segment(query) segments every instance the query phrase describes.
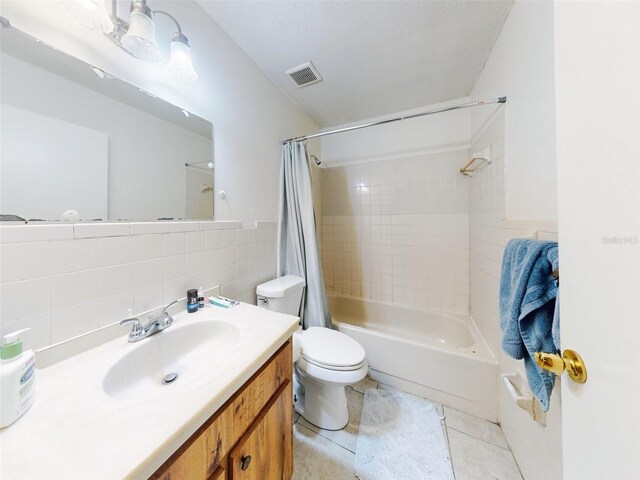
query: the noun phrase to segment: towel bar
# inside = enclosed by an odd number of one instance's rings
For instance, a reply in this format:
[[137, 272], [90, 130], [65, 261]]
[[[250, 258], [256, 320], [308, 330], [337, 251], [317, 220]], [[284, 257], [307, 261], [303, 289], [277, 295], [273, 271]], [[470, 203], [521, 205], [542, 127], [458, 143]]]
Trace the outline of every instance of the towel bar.
[[[470, 161], [459, 170], [461, 174], [471, 177], [475, 171], [484, 165], [492, 163], [491, 156], [491, 145], [490, 145], [480, 152], [474, 153]], [[474, 168], [470, 168], [476, 161], [479, 162]]]
[[530, 414], [535, 421], [543, 425], [546, 425], [546, 413], [543, 411], [533, 395], [522, 395], [514, 384], [512, 380], [519, 378], [518, 373], [505, 373], [501, 375], [508, 392], [516, 405]]

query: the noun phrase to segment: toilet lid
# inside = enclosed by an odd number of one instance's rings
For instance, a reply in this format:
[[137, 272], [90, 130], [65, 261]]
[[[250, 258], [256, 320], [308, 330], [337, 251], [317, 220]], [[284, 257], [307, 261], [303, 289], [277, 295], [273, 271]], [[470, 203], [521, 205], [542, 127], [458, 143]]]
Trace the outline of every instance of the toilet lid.
[[329, 367], [348, 367], [360, 365], [365, 361], [365, 350], [358, 342], [345, 334], [331, 329], [319, 327], [311, 327], [303, 332], [301, 339], [301, 355], [306, 359], [318, 365], [325, 365]]

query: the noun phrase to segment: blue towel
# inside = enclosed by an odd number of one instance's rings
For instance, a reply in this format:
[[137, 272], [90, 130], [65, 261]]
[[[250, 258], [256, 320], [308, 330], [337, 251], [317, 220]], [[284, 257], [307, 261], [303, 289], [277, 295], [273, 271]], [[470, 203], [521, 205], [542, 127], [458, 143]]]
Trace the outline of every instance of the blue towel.
[[516, 359], [524, 359], [526, 375], [531, 389], [545, 411], [549, 409], [549, 400], [556, 376], [539, 368], [534, 361], [534, 355], [536, 351], [557, 352], [559, 348], [559, 333], [557, 335], [558, 346], [554, 341], [553, 331], [559, 332], [559, 319], [556, 310], [557, 284], [551, 273], [558, 265], [558, 248], [556, 242], [521, 239], [513, 239], [508, 242], [504, 252], [500, 288], [500, 325], [503, 333], [502, 346], [507, 354]]

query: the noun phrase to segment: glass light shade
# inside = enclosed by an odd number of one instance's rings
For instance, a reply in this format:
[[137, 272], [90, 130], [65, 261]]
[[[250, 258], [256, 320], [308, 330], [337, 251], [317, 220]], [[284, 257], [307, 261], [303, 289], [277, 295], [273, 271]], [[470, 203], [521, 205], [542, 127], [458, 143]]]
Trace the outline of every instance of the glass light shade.
[[147, 61], [157, 61], [161, 59], [161, 53], [156, 41], [155, 32], [155, 24], [153, 20], [144, 13], [137, 11], [132, 11], [130, 15], [130, 25], [126, 34], [122, 37], [121, 42], [125, 49], [137, 58]]
[[114, 25], [110, 17], [104, 0], [70, 0], [62, 2], [62, 5], [69, 14], [75, 18], [78, 23], [91, 30], [97, 30], [106, 33], [113, 31]]
[[170, 57], [166, 68], [168, 73], [173, 77], [184, 82], [193, 82], [197, 80], [198, 76], [193, 66], [192, 61], [190, 47], [185, 43], [175, 40], [171, 43], [170, 50]]

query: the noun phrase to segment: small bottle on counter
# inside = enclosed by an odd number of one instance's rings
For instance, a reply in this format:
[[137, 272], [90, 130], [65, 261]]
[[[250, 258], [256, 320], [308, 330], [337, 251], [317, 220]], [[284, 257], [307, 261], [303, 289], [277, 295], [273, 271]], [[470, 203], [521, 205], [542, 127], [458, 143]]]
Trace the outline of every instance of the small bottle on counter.
[[198, 309], [198, 291], [195, 289], [190, 289], [188, 290], [187, 291], [187, 309], [188, 313], [193, 313], [197, 311]]
[[199, 287], [198, 291], [197, 292], [198, 308], [203, 308], [205, 305], [205, 301], [202, 287]]
[[35, 356], [33, 350], [28, 350], [24, 352], [20, 335], [31, 329], [27, 328], [5, 335], [0, 350], [0, 428], [10, 425], [23, 415], [33, 404], [35, 397]]

